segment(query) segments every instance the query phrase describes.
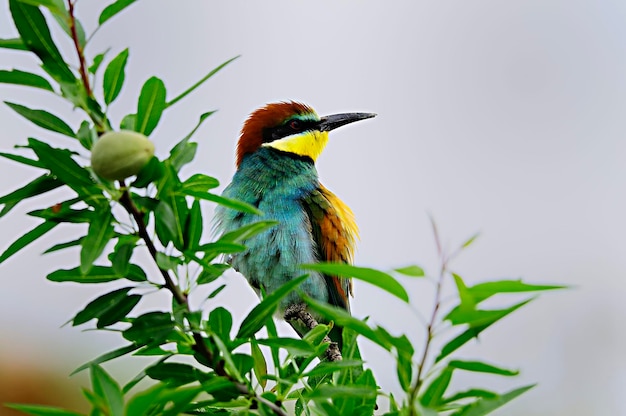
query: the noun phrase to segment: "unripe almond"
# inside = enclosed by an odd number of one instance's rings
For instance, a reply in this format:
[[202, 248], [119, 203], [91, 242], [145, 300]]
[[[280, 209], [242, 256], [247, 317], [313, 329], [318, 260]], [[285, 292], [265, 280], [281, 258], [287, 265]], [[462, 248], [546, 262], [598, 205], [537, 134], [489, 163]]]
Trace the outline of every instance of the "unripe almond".
[[126, 130], [108, 132], [101, 136], [92, 148], [91, 159], [91, 164], [94, 171], [100, 177], [111, 180], [122, 180], [130, 176], [136, 175], [147, 163], [151, 159], [154, 154], [154, 144], [144, 135], [137, 132]]

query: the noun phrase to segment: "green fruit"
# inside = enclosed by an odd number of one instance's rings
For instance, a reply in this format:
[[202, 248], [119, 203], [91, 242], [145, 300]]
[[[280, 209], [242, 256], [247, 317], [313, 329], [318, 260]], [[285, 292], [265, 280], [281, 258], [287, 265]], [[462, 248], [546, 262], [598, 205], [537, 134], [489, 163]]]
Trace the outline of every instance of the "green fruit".
[[137, 132], [125, 130], [114, 132], [108, 132], [101, 136], [92, 148], [91, 159], [91, 164], [94, 171], [100, 177], [111, 180], [122, 180], [130, 176], [136, 175], [147, 163], [154, 156], [154, 144], [144, 135]]

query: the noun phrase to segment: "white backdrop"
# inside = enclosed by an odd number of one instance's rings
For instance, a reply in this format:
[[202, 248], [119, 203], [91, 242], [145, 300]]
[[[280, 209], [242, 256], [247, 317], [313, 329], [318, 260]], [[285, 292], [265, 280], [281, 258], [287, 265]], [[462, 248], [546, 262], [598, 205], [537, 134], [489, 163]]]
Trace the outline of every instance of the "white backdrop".
[[[606, 0], [332, 1], [140, 1], [106, 25], [86, 50], [91, 57], [111, 45], [110, 59], [128, 45], [127, 86], [110, 111], [114, 121], [133, 111], [142, 82], [153, 74], [163, 79], [172, 98], [220, 63], [239, 54], [243, 55], [182, 103], [167, 111], [153, 137], [160, 157], [191, 129], [202, 112], [219, 109], [196, 134], [200, 145], [197, 159], [182, 175], [200, 171], [218, 177], [225, 186], [234, 171], [234, 148], [241, 124], [249, 112], [269, 101], [296, 99], [313, 105], [321, 115], [347, 111], [377, 112], [379, 117], [335, 131], [317, 166], [323, 182], [353, 208], [362, 232], [356, 264], [389, 269], [417, 262], [434, 274], [437, 261], [427, 213], [433, 214], [450, 248], [479, 230], [483, 235], [452, 267], [471, 284], [487, 279], [522, 277], [528, 281], [573, 285], [569, 291], [549, 293], [483, 333], [480, 342], [462, 350], [463, 355], [522, 370], [516, 380], [460, 375], [452, 383], [457, 387], [481, 383], [499, 391], [538, 381], [538, 387], [499, 411], [498, 415], [626, 415], [623, 396], [626, 379], [626, 335], [623, 329], [626, 264], [624, 249], [626, 125], [626, 2]], [[104, 289], [47, 283], [44, 276], [55, 268], [75, 266], [79, 251], [40, 257], [40, 253], [55, 242], [73, 239], [81, 230], [66, 228], [0, 265], [0, 356], [54, 368], [64, 374], [102, 352], [123, 345], [116, 334], [83, 333], [61, 325]], [[423, 328], [411, 309], [357, 281], [353, 312], [422, 342]], [[3, 105], [0, 109], [0, 147], [3, 152], [32, 135], [69, 146], [71, 141], [33, 126]], [[68, 105], [44, 92], [0, 85], [0, 98], [79, 119]], [[21, 205], [1, 221], [0, 251], [37, 222], [21, 212], [61, 201], [62, 193]], [[218, 301], [235, 310], [240, 321], [257, 301], [242, 279], [231, 272], [228, 288]], [[365, 355], [385, 389], [397, 389], [391, 362], [376, 347], [365, 345]], [[5, 194], [38, 174], [31, 169], [0, 161], [0, 194]], [[414, 308], [429, 315], [432, 293], [430, 285], [406, 280]], [[0, 51], [0, 67], [32, 70], [38, 62], [25, 53]], [[87, 29], [92, 29], [105, 2], [80, 2], [78, 11]], [[124, 380], [145, 364], [126, 360], [106, 367]], [[0, 13], [0, 37], [15, 37], [4, 1]], [[144, 308], [157, 308], [165, 299], [149, 298]], [[63, 39], [64, 52], [72, 52]]]

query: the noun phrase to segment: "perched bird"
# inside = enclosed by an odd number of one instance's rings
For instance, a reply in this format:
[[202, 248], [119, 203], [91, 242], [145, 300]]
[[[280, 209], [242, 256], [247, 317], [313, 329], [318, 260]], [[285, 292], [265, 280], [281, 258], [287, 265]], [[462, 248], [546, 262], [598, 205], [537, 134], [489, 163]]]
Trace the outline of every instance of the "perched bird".
[[[310, 297], [349, 311], [349, 296], [352, 290], [350, 279], [302, 270], [299, 265], [321, 261], [351, 262], [358, 231], [351, 209], [319, 182], [315, 163], [326, 145], [329, 131], [347, 124], [376, 116], [370, 113], [348, 113], [319, 117], [311, 107], [297, 102], [271, 103], [253, 112], [245, 122], [237, 146], [237, 169], [232, 181], [223, 192], [223, 196], [244, 201], [256, 207], [262, 212], [262, 216], [240, 212], [221, 206], [216, 209], [217, 231], [227, 232], [260, 220], [276, 220], [279, 224], [244, 241], [248, 249], [232, 256], [231, 263], [233, 268], [243, 274], [258, 294], [262, 288], [268, 294], [290, 280], [308, 272], [309, 276], [299, 288]], [[296, 291], [284, 298], [280, 306], [283, 312], [289, 306], [303, 303]], [[331, 336], [335, 342], [341, 342], [341, 331], [338, 327]], [[307, 329], [291, 323], [301, 336]]]

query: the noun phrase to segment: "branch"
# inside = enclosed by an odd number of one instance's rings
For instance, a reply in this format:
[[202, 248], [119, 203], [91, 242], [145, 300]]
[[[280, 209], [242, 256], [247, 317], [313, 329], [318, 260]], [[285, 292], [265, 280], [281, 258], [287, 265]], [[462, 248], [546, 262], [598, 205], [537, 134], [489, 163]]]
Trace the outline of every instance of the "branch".
[[[294, 304], [286, 308], [284, 315], [284, 319], [288, 322], [292, 320], [298, 319], [310, 330], [311, 330], [320, 324], [315, 319], [306, 309], [305, 304]], [[330, 344], [325, 353], [326, 358], [330, 361], [342, 361], [342, 355], [339, 349], [338, 343], [334, 342], [326, 335], [322, 342], [327, 342]]]
[[422, 377], [428, 356], [429, 351], [434, 335], [434, 330], [437, 314], [441, 305], [441, 297], [443, 281], [448, 269], [448, 262], [451, 259], [444, 254], [437, 227], [433, 219], [431, 219], [438, 254], [441, 260], [440, 272], [438, 278], [435, 293], [435, 300], [432, 314], [426, 329], [426, 337], [424, 349], [422, 356], [418, 364], [418, 370], [415, 384], [412, 388], [409, 394], [409, 403], [411, 415], [417, 415], [416, 410], [413, 404], [417, 398], [420, 389], [424, 381]]
[[94, 97], [90, 86], [84, 54], [78, 38], [78, 35], [76, 25], [76, 21], [74, 13], [74, 3], [72, 0], [68, 0], [69, 26], [74, 44], [75, 49], [77, 53], [80, 67], [79, 70], [82, 81], [85, 88], [87, 97]]
[[[145, 243], [151, 256], [156, 263], [157, 251], [147, 229], [143, 213], [140, 212], [132, 200], [131, 196], [128, 189], [124, 189], [123, 193], [119, 200], [120, 203], [132, 217], [137, 225], [139, 235]], [[235, 386], [238, 391], [243, 395], [270, 408], [276, 415], [283, 416], [287, 416], [287, 414], [279, 405], [256, 394], [256, 392], [227, 373], [223, 365], [218, 364], [213, 369], [217, 375], [228, 378]], [[159, 267], [160, 272], [165, 282], [164, 286], [171, 292], [176, 302], [184, 308], [186, 312], [191, 312], [187, 297], [174, 282], [168, 271]], [[193, 349], [211, 364], [214, 360], [214, 356], [205, 344], [205, 340], [201, 333], [197, 331], [192, 331], [194, 342]], [[126, 188], [124, 181], [120, 181], [120, 188]]]

